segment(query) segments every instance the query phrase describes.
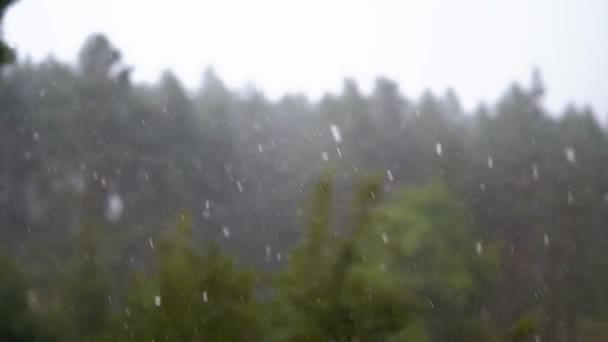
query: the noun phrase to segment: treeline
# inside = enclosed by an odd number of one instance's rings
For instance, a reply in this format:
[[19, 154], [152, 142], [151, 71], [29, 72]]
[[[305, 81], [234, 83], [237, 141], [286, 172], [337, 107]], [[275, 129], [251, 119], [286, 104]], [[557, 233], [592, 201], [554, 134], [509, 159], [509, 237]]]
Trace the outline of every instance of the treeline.
[[[452, 90], [439, 97], [429, 92], [414, 101], [401, 93], [396, 82], [380, 77], [369, 95], [361, 92], [354, 81], [347, 79], [341, 92], [313, 101], [302, 95], [288, 95], [273, 102], [254, 88], [229, 90], [211, 68], [204, 73], [201, 86], [193, 92], [185, 89], [174, 75], [167, 71], [156, 84], [134, 84], [118, 50], [104, 36], [94, 34], [83, 46], [76, 67], [50, 59], [40, 63], [24, 62], [1, 67], [0, 82], [0, 253], [12, 259], [13, 266], [2, 266], [8, 298], [17, 298], [4, 331], [17, 334], [41, 330], [62, 340], [120, 339], [155, 340], [384, 340], [483, 341], [541, 337], [543, 341], [602, 340], [606, 335], [607, 284], [608, 162], [607, 136], [590, 108], [569, 107], [564, 113], [549, 113], [542, 105], [544, 86], [537, 72], [529, 86], [512, 85], [498, 102], [465, 113]], [[181, 226], [168, 236], [166, 227]], [[42, 323], [61, 319], [45, 329]], [[235, 253], [236, 262], [225, 254]]]
[[[351, 195], [350, 216], [337, 223], [331, 213], [334, 187], [330, 177], [324, 176], [314, 185], [306, 210], [307, 229], [302, 239], [286, 257], [286, 266], [278, 272], [262, 273], [236, 263], [216, 246], [209, 246], [202, 251], [193, 243], [191, 217], [184, 213], [178, 215], [174, 229], [166, 232], [155, 248], [155, 266], [152, 272], [133, 271], [125, 289], [116, 292], [100, 258], [98, 230], [86, 226], [78, 240], [78, 253], [67, 265], [65, 273], [44, 296], [26, 283], [15, 269], [5, 262], [0, 269], [3, 279], [1, 312], [7, 319], [0, 329], [0, 336], [11, 340], [112, 341], [297, 341], [301, 340], [356, 341], [520, 341], [537, 336], [537, 326], [533, 317], [525, 314], [515, 320], [508, 331], [499, 331], [480, 307], [488, 297], [484, 294], [497, 282], [499, 245], [471, 246], [473, 239], [470, 221], [456, 199], [439, 183], [410, 188], [396, 195], [389, 201], [383, 201], [380, 181], [370, 178], [359, 181]], [[348, 230], [340, 235], [332, 231], [332, 222], [348, 226]]]

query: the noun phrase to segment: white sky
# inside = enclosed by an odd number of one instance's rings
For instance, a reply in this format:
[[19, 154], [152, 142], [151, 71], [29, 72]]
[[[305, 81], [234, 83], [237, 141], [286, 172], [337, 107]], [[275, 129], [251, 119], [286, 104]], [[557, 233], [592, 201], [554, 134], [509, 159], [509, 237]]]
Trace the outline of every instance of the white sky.
[[540, 66], [548, 91], [547, 103], [552, 110], [561, 110], [567, 102], [592, 105], [603, 118], [608, 112], [608, 0], [401, 0], [304, 0], [300, 1], [274, 0], [162, 1], [144, 0], [21, 0], [8, 12], [4, 25], [5, 38], [17, 48], [21, 58], [30, 57], [37, 61], [51, 54], [65, 61], [74, 61], [80, 47], [89, 33], [103, 31], [122, 52], [125, 62], [134, 66], [136, 80], [155, 80], [163, 69], [171, 68], [190, 87], [198, 86], [205, 66], [212, 65], [229, 86], [238, 88], [250, 81], [272, 97], [294, 91], [303, 91], [315, 97], [327, 90], [338, 91], [345, 76], [353, 76], [367, 91], [376, 75], [385, 75], [399, 82], [403, 93], [416, 98], [426, 87], [442, 94], [447, 87], [453, 87], [466, 107], [470, 109], [480, 100], [493, 101], [515, 80], [528, 84], [533, 66]]

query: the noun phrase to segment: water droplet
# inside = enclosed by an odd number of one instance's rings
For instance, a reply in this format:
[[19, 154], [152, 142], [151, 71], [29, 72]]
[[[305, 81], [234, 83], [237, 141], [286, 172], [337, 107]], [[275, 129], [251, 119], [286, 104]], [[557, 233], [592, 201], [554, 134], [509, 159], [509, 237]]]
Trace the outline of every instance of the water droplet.
[[570, 191], [569, 189], [568, 194], [567, 200], [569, 205], [570, 205], [574, 204], [575, 200], [573, 194], [571, 190]]
[[142, 118], [141, 122], [143, 127], [144, 126], [145, 128], [146, 124], [145, 120], [143, 120]]
[[264, 150], [262, 144], [258, 144], [257, 146], [258, 150], [258, 152], [262, 153]]
[[281, 253], [277, 252], [276, 254], [276, 258], [278, 262], [280, 262], [282, 258]]
[[155, 306], [160, 307], [161, 305], [161, 297], [157, 295], [154, 298], [154, 302]]
[[339, 157], [342, 157], [342, 153], [340, 149], [341, 148], [336, 148], [336, 151]]
[[243, 191], [243, 187], [240, 181], [237, 181], [236, 184], [239, 192], [242, 193]]
[[388, 242], [388, 236], [384, 231], [381, 236], [384, 244], [387, 244]]
[[39, 141], [40, 137], [39, 133], [36, 130], [33, 134], [33, 138], [35, 141]]
[[436, 143], [435, 146], [435, 151], [437, 155], [441, 156], [442, 154], [442, 145], [440, 143]]
[[564, 149], [564, 152], [567, 160], [571, 163], [575, 163], [576, 161], [576, 155], [575, 150], [573, 147], [569, 146]]
[[548, 246], [550, 244], [550, 240], [548, 234], [545, 233], [543, 237], [543, 241], [545, 246]]
[[203, 301], [206, 303], [208, 302], [208, 294], [206, 290], [204, 290], [202, 294]]
[[477, 254], [480, 255], [483, 253], [483, 248], [482, 243], [483, 242], [479, 241], [477, 243], [476, 241], [475, 249]]
[[338, 126], [334, 124], [330, 124], [330, 128], [331, 132], [333, 138], [336, 143], [340, 143], [342, 141], [342, 137]]
[[321, 152], [322, 156], [322, 159], [327, 162], [329, 160], [329, 156], [327, 152]]
[[108, 194], [106, 214], [106, 219], [111, 222], [115, 222], [120, 219], [121, 216], [124, 209], [124, 204], [122, 199], [119, 194], [115, 193]]
[[225, 238], [229, 238], [230, 236], [230, 230], [227, 228], [229, 227], [223, 226], [222, 229], [223, 234]]
[[392, 182], [393, 180], [394, 182], [394, 178], [391, 170], [389, 168], [386, 172], [388, 180]]
[[533, 164], [532, 167], [532, 175], [534, 180], [538, 180], [539, 176], [539, 171], [538, 166], [537, 164]]
[[492, 157], [488, 157], [487, 164], [489, 169], [493, 169], [494, 165], [493, 159]]
[[480, 183], [480, 188], [482, 191], [486, 189], [486, 185], [484, 183]]
[[154, 249], [154, 243], [152, 238], [150, 236], [148, 240], [148, 241], [151, 248], [152, 249]]

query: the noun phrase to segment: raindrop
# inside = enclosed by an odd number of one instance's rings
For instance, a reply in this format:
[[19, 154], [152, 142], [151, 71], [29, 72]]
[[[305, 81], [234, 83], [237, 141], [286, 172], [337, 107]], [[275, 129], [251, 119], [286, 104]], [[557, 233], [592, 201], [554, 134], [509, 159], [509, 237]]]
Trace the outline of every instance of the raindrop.
[[230, 236], [230, 230], [227, 228], [229, 227], [223, 226], [222, 229], [223, 234], [225, 238], [229, 238]]
[[242, 193], [243, 191], [243, 187], [240, 181], [237, 181], [236, 184], [239, 192]]
[[550, 240], [548, 234], [545, 233], [543, 239], [544, 244], [545, 246], [549, 246], [550, 242]]
[[205, 207], [206, 209], [210, 209], [210, 204], [211, 206], [210, 200], [205, 200]]
[[271, 252], [271, 247], [268, 245], [266, 245], [265, 248], [266, 256], [267, 260], [270, 260]]
[[386, 172], [388, 180], [392, 182], [393, 180], [394, 182], [394, 178], [391, 170], [389, 168]]
[[576, 161], [576, 157], [575, 150], [573, 147], [569, 146], [564, 149], [564, 152], [567, 160], [571, 163], [575, 163]]
[[330, 128], [331, 132], [333, 138], [336, 143], [340, 143], [342, 140], [341, 132], [340, 131], [337, 125], [333, 124], [330, 124]]
[[148, 241], [151, 248], [152, 249], [154, 249], [154, 243], [152, 238], [150, 236], [148, 240]]
[[341, 148], [336, 148], [337, 153], [339, 157], [342, 157], [342, 153], [340, 149]]
[[440, 143], [436, 143], [435, 146], [435, 151], [437, 155], [441, 156], [442, 154], [442, 145]]
[[206, 290], [204, 290], [202, 294], [203, 301], [206, 303], [208, 302], [208, 294]]
[[384, 231], [381, 236], [384, 244], [387, 244], [388, 242], [388, 236]]
[[322, 159], [327, 162], [329, 160], [329, 156], [327, 152], [323, 152], [321, 153], [322, 155]]
[[101, 186], [105, 188], [107, 184], [106, 185], [106, 181], [105, 178], [102, 177], [100, 181]]
[[570, 205], [574, 204], [575, 200], [573, 194], [571, 190], [570, 191], [569, 189], [568, 194], [567, 200], [569, 205]]
[[258, 152], [262, 153], [264, 150], [262, 144], [258, 144], [257, 146]]
[[143, 120], [142, 118], [141, 122], [143, 127], [144, 126], [145, 128], [146, 124], [145, 120]]
[[281, 253], [277, 252], [276, 254], [276, 258], [278, 262], [280, 262], [282, 258]]
[[36, 130], [33, 134], [33, 138], [35, 141], [39, 141], [40, 137], [39, 133]]
[[486, 189], [486, 185], [484, 183], [480, 183], [480, 188], [482, 191]]
[[154, 302], [155, 306], [160, 307], [161, 305], [161, 297], [157, 295], [154, 298]]
[[480, 255], [483, 253], [483, 248], [482, 243], [483, 242], [479, 241], [477, 243], [476, 241], [475, 249], [477, 254]]
[[533, 164], [532, 167], [532, 175], [534, 180], [538, 180], [539, 176], [539, 171], [538, 166], [537, 164]]
[[489, 169], [493, 169], [494, 166], [493, 159], [492, 157], [488, 157], [487, 164]]
[[119, 194], [114, 193], [109, 194], [107, 201], [106, 219], [111, 222], [115, 222], [120, 219], [121, 216], [124, 209], [124, 204], [122, 199]]

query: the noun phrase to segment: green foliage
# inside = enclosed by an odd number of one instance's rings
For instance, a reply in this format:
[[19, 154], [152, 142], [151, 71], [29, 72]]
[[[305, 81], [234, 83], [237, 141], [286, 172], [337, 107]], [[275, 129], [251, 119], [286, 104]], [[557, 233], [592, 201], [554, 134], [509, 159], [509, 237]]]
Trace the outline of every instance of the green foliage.
[[365, 180], [359, 184], [354, 195], [354, 205], [355, 209], [351, 229], [346, 230], [340, 238], [330, 231], [329, 215], [331, 200], [331, 183], [328, 178], [323, 178], [316, 184], [311, 201], [310, 209], [307, 215], [309, 224], [304, 238], [291, 254], [286, 268], [278, 277], [273, 299], [276, 310], [272, 328], [274, 338], [278, 340], [321, 340], [350, 341], [358, 339], [367, 340], [380, 340], [385, 339], [398, 332], [409, 322], [410, 316], [417, 304], [415, 299], [368, 262], [373, 256], [360, 249], [361, 240], [369, 226], [372, 207], [379, 195], [377, 182]]
[[67, 267], [67, 273], [65, 282], [62, 287], [62, 301], [54, 309], [60, 319], [65, 319], [62, 323], [66, 325], [66, 331], [61, 332], [67, 336], [73, 335], [70, 339], [76, 341], [92, 341], [102, 334], [108, 326], [110, 315], [110, 305], [111, 297], [109, 280], [106, 273], [98, 251], [99, 241], [99, 233], [94, 226], [88, 226], [83, 229], [79, 238], [77, 254]]
[[375, 246], [366, 248], [377, 250], [383, 255], [378, 261], [387, 274], [398, 279], [401, 286], [409, 289], [424, 301], [426, 309], [424, 314], [429, 332], [437, 340], [467, 341], [479, 336], [478, 340], [489, 340], [487, 323], [474, 318], [481, 314], [482, 304], [476, 298], [482, 291], [483, 280], [496, 274], [498, 267], [498, 250], [496, 246], [475, 239], [463, 208], [444, 186], [437, 182], [422, 187], [405, 189], [393, 203], [379, 209], [377, 229], [368, 239]]
[[124, 340], [191, 341], [197, 340], [210, 341], [241, 341], [256, 340], [259, 335], [258, 326], [257, 305], [253, 299], [254, 274], [249, 270], [241, 270], [232, 259], [214, 246], [201, 256], [191, 244], [190, 233], [191, 223], [186, 215], [180, 215], [175, 232], [161, 241], [159, 245], [157, 272], [144, 280], [143, 276], [136, 277], [128, 300], [128, 305], [122, 318], [117, 320], [117, 330], [122, 332]]
[[50, 336], [43, 325], [39, 322], [40, 317], [32, 309], [28, 301], [26, 289], [27, 284], [17, 269], [4, 257], [0, 257], [0, 340], [5, 341], [44, 341], [51, 340]]
[[278, 279], [276, 293], [277, 318], [275, 323], [280, 339], [326, 339], [338, 341], [399, 339], [415, 336], [432, 336], [439, 340], [468, 340], [473, 336], [479, 336], [478, 340], [488, 340], [488, 331], [483, 322], [471, 320], [471, 315], [476, 308], [472, 299], [477, 289], [477, 277], [495, 273], [498, 256], [496, 248], [486, 247], [486, 251], [478, 255], [462, 209], [444, 187], [437, 183], [404, 191], [397, 201], [375, 208], [380, 195], [378, 182], [370, 179], [360, 181], [354, 193], [352, 227], [345, 230], [339, 238], [329, 231], [330, 182], [326, 178], [319, 181], [314, 192], [306, 235], [290, 256], [288, 265]]
[[536, 316], [531, 314], [525, 314], [516, 321], [515, 321], [510, 329], [509, 334], [509, 342], [520, 342], [524, 341], [528, 338], [535, 337], [538, 332], [538, 324]]

